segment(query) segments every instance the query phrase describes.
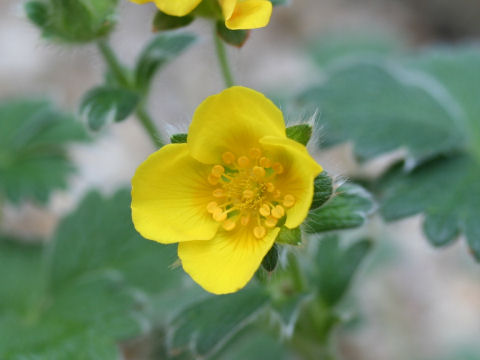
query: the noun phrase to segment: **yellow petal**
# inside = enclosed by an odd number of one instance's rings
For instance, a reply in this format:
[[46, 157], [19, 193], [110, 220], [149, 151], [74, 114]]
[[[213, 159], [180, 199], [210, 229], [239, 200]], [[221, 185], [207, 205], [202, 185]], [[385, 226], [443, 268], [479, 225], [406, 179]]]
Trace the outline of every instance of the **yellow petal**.
[[238, 2], [232, 15], [228, 18], [226, 18], [226, 27], [232, 30], [247, 29], [252, 29], [264, 27], [268, 24], [272, 13], [272, 5], [270, 1], [266, 0], [247, 0]]
[[178, 253], [185, 271], [200, 285], [206, 290], [215, 294], [225, 294], [238, 291], [248, 283], [260, 265], [264, 257], [272, 246], [279, 232], [278, 228], [271, 231], [262, 239], [255, 238], [251, 227], [240, 226], [237, 230], [229, 232], [221, 230], [214, 239], [207, 241], [201, 241], [183, 242], [179, 244]]
[[211, 199], [212, 186], [208, 184], [207, 179], [209, 172], [208, 166], [200, 163], [189, 156], [187, 144], [169, 144], [151, 155], [148, 159], [139, 166], [132, 180], [132, 216], [135, 227], [140, 234], [146, 238], [167, 244], [181, 241], [202, 240], [211, 239], [217, 231], [219, 224], [213, 220], [206, 207]]
[[225, 19], [229, 19], [232, 15], [235, 9], [236, 3], [237, 5], [237, 0], [219, 0], [220, 5], [222, 9], [222, 13]]
[[284, 172], [278, 176], [275, 185], [281, 191], [283, 196], [288, 194], [293, 195], [296, 200], [295, 205], [286, 211], [287, 216], [285, 226], [289, 228], [293, 228], [297, 227], [303, 222], [307, 215], [313, 198], [314, 184], [315, 177], [322, 172], [322, 168], [309, 154], [306, 147], [293, 140], [286, 138], [277, 138], [268, 136], [259, 140], [271, 158], [283, 165]]
[[152, 0], [129, 0], [132, 2], [138, 4], [143, 4], [148, 3], [154, 1]]
[[261, 93], [244, 87], [236, 86], [225, 90], [219, 94], [208, 97], [196, 110], [189, 130], [188, 143], [191, 155], [196, 159], [205, 163], [220, 163], [222, 154], [228, 151], [233, 153], [237, 156], [246, 155], [251, 148], [257, 146], [259, 139], [267, 135], [271, 135], [279, 137], [285, 137], [285, 126], [282, 113], [274, 104]]
[[154, 0], [157, 7], [163, 12], [169, 15], [176, 16], [184, 16], [188, 14], [197, 7], [201, 0]]

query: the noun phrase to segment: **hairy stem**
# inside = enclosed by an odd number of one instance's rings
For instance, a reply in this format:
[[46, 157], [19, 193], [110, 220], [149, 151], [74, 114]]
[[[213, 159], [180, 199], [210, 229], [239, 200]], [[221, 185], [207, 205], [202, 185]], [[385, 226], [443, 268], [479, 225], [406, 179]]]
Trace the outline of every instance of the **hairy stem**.
[[225, 46], [222, 40], [218, 35], [216, 29], [214, 29], [214, 38], [217, 56], [218, 60], [224, 80], [226, 87], [230, 87], [234, 85], [234, 81], [232, 73], [229, 65], [226, 51]]

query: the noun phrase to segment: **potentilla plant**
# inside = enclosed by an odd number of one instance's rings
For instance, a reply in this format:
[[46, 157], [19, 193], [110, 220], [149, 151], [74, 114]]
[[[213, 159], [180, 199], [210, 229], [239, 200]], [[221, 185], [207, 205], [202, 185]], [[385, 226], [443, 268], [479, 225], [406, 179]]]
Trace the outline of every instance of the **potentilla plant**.
[[[0, 360], [226, 359], [337, 359], [333, 330], [351, 320], [352, 302], [342, 302], [357, 270], [381, 234], [376, 227], [362, 227], [377, 208], [386, 221], [425, 212], [425, 234], [435, 246], [447, 245], [464, 232], [473, 255], [480, 260], [480, 232], [475, 217], [480, 208], [478, 107], [480, 50], [474, 46], [448, 51], [428, 51], [418, 56], [391, 57], [385, 52], [364, 56], [365, 50], [354, 43], [351, 47], [331, 41], [312, 50], [312, 58], [320, 65], [322, 81], [293, 96], [283, 99], [283, 108], [296, 115], [294, 121], [286, 121], [283, 112], [263, 93], [234, 83], [225, 46], [243, 47], [251, 30], [266, 27], [280, 0], [130, 0], [151, 8], [155, 37], [145, 45], [131, 68], [120, 61], [108, 39], [119, 19], [117, 0], [33, 0], [24, 5], [28, 18], [39, 28], [44, 39], [59, 46], [94, 43], [105, 64], [105, 79], [80, 98], [77, 116], [58, 109], [48, 101], [23, 98], [0, 102], [0, 200], [16, 205], [29, 201], [45, 205], [55, 190], [68, 190], [68, 177], [76, 167], [67, 152], [71, 142], [92, 142], [101, 135], [100, 130], [134, 117], [149, 136], [156, 150], [137, 168], [129, 188], [122, 188], [107, 197], [92, 189], [71, 213], [61, 219], [51, 240], [28, 246], [0, 228], [0, 272], [4, 274], [0, 290]], [[147, 107], [155, 74], [197, 43], [197, 35], [179, 30], [197, 19], [211, 23], [225, 89], [204, 99], [194, 113], [187, 133], [174, 134], [168, 140]], [[405, 155], [378, 178], [359, 179], [377, 198], [360, 185], [329, 175], [312, 155], [319, 149], [349, 141], [359, 162], [403, 148]]]

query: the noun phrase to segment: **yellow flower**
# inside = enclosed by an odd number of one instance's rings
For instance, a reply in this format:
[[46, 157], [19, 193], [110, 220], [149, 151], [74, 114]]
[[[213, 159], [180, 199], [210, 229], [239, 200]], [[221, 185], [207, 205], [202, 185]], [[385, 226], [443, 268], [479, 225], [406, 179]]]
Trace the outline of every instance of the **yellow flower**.
[[135, 228], [146, 238], [166, 244], [179, 242], [178, 253], [185, 271], [207, 291], [218, 294], [235, 292], [246, 285], [260, 265], [263, 258], [272, 246], [280, 230], [278, 226], [281, 219], [285, 219], [285, 226], [289, 228], [298, 227], [306, 217], [312, 201], [314, 178], [323, 170], [309, 155], [304, 146], [286, 137], [285, 125], [281, 111], [262, 94], [244, 87], [233, 87], [206, 99], [196, 110], [189, 131], [187, 144], [168, 144], [153, 154], [138, 168], [132, 181], [132, 215]]
[[[261, 28], [266, 26], [270, 19], [272, 11], [272, 3], [267, 0], [218, 0], [225, 20], [226, 27], [232, 30]], [[130, 0], [138, 4], [144, 4], [150, 2], [154, 2], [161, 11], [169, 15], [176, 16], [184, 16], [188, 14], [197, 7], [201, 0]]]

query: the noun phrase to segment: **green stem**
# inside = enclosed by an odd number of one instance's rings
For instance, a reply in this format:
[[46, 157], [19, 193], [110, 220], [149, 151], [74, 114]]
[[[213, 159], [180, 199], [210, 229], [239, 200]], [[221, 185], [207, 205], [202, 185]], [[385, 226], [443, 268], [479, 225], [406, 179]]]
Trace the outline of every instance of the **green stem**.
[[234, 81], [232, 73], [229, 65], [227, 56], [225, 46], [222, 40], [218, 35], [216, 29], [214, 29], [214, 38], [217, 56], [218, 60], [222, 73], [226, 87], [230, 87], [234, 85]]
[[[131, 89], [135, 89], [135, 85], [130, 82], [123, 67], [120, 63], [115, 53], [109, 44], [107, 40], [103, 39], [98, 42], [99, 50], [105, 62], [118, 83], [122, 86]], [[162, 140], [161, 134], [154, 123], [147, 111], [144, 101], [141, 101], [136, 110], [135, 114], [138, 119], [156, 147], [160, 148], [165, 145]], [[144, 97], [147, 97], [145, 93]]]

